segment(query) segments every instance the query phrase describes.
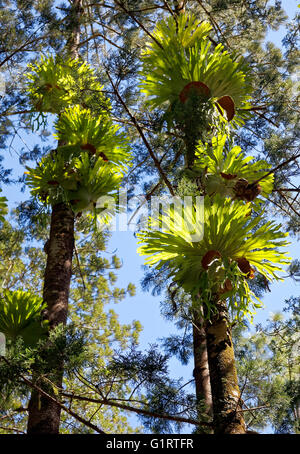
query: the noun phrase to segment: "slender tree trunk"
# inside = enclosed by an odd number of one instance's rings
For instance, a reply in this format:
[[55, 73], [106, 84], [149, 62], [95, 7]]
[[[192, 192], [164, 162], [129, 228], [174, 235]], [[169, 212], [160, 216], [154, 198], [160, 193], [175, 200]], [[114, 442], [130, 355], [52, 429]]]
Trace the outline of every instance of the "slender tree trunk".
[[[63, 203], [53, 206], [51, 221], [50, 237], [47, 243], [47, 248], [48, 258], [45, 272], [44, 289], [43, 297], [47, 304], [46, 316], [49, 320], [50, 325], [50, 329], [54, 329], [57, 325], [61, 324], [65, 325], [67, 320], [69, 291], [72, 271], [72, 258], [74, 246], [74, 215], [70, 208]], [[60, 418], [61, 408], [53, 402], [33, 391], [29, 404], [29, 412], [27, 434], [54, 434], [59, 433]], [[58, 388], [61, 388], [63, 376], [63, 364], [57, 364], [57, 369], [50, 371], [52, 380]], [[50, 388], [47, 388], [48, 392], [54, 391]]]
[[241, 411], [240, 402], [240, 392], [239, 388], [232, 341], [231, 331], [226, 303], [220, 300], [217, 304], [217, 312], [206, 324], [206, 338], [208, 358], [213, 405], [213, 411], [214, 417], [213, 422], [215, 434], [243, 434], [246, 432], [244, 419]]
[[[50, 329], [53, 329], [60, 324], [65, 325], [67, 320], [69, 292], [72, 272], [72, 261], [74, 246], [74, 225], [75, 219], [73, 211], [64, 203], [58, 203], [52, 207], [52, 211], [50, 232], [50, 236], [45, 248], [47, 255], [47, 261], [44, 279], [44, 287], [43, 296], [44, 300], [47, 304], [46, 317], [49, 321]], [[28, 434], [59, 434], [61, 408], [53, 402], [41, 396], [33, 390], [28, 408], [29, 412], [27, 431]], [[73, 7], [69, 18], [73, 25], [70, 39], [67, 45], [69, 49], [69, 54], [71, 58], [78, 58], [78, 47], [80, 40], [80, 17], [82, 10], [82, 0], [73, 0]], [[62, 387], [63, 373], [63, 364], [58, 362], [56, 370], [49, 371], [53, 382], [59, 389]], [[47, 390], [48, 393], [53, 393], [53, 389], [50, 386]], [[39, 385], [44, 387], [46, 385], [39, 382]]]
[[204, 328], [203, 323], [196, 315], [193, 322], [193, 339], [194, 361], [194, 369], [193, 373], [195, 381], [196, 394], [196, 398], [199, 405], [198, 415], [200, 420], [203, 415], [203, 404], [204, 406], [204, 413], [212, 417], [213, 413], [212, 404], [212, 399], [210, 381], [210, 375], [209, 371], [205, 329]]

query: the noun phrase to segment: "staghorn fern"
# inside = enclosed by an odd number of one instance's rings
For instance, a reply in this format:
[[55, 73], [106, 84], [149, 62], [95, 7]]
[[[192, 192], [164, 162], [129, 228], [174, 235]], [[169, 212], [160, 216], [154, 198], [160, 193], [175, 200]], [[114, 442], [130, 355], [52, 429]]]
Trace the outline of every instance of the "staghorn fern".
[[46, 320], [42, 321], [41, 314], [46, 305], [41, 298], [31, 293], [18, 290], [16, 291], [4, 290], [2, 295], [0, 298], [0, 331], [8, 338], [14, 341], [18, 336], [22, 336], [25, 346], [34, 346], [38, 341], [40, 339], [46, 336], [48, 330], [47, 327], [48, 323]]
[[60, 56], [55, 58], [51, 56], [47, 57], [42, 56], [40, 62], [28, 66], [30, 71], [25, 75], [29, 80], [27, 87], [29, 98], [34, 110], [35, 111], [47, 113], [48, 112], [58, 114], [68, 107], [77, 103], [88, 105], [97, 97], [97, 108], [101, 107], [104, 112], [110, 110], [110, 104], [104, 97], [102, 93], [102, 87], [97, 80], [93, 69], [85, 62], [68, 59], [65, 62]]
[[43, 158], [35, 169], [27, 167], [27, 181], [32, 190], [32, 194], [39, 197], [42, 202], [51, 205], [61, 202], [68, 202], [75, 213], [90, 210], [96, 215], [96, 206], [98, 198], [107, 195], [114, 195], [119, 187], [123, 176], [131, 162], [128, 142], [123, 133], [119, 133], [119, 127], [114, 126], [106, 111], [101, 113], [96, 117], [88, 110], [77, 105], [63, 110], [55, 124], [57, 133], [56, 137], [59, 141], [59, 147]]
[[[220, 134], [216, 137], [213, 137], [211, 145], [199, 142], [195, 155], [196, 158], [192, 169], [186, 172], [193, 177], [204, 177], [203, 183], [207, 194], [212, 195], [217, 192], [225, 196], [240, 198], [249, 202], [254, 200], [254, 196], [260, 194], [265, 197], [269, 195], [273, 188], [273, 182], [274, 178], [273, 174], [268, 175], [259, 182], [259, 185], [255, 184], [256, 181], [268, 173], [271, 166], [264, 160], [260, 160], [253, 162], [254, 158], [251, 155], [246, 157], [239, 146], [234, 146], [228, 151], [225, 150], [225, 143], [228, 137], [224, 134]], [[244, 194], [239, 194], [237, 190], [239, 186], [244, 181]], [[253, 184], [253, 190], [251, 194], [251, 185]]]
[[[289, 263], [289, 259], [280, 247], [289, 245], [284, 238], [288, 235], [280, 231], [280, 227], [269, 221], [261, 225], [263, 221], [263, 212], [253, 218], [249, 219], [249, 207], [241, 201], [233, 201], [217, 195], [212, 200], [207, 195], [204, 200], [204, 223], [196, 221], [195, 206], [188, 206], [184, 208], [184, 217], [181, 208], [176, 210], [170, 208], [165, 215], [160, 216], [156, 219], [151, 218], [151, 230], [137, 233], [141, 245], [137, 252], [147, 256], [145, 263], [151, 266], [155, 265], [158, 269], [166, 264], [170, 269], [169, 277], [192, 296], [194, 300], [198, 299], [207, 306], [208, 312], [214, 309], [212, 296], [221, 294], [223, 298], [229, 298], [229, 304], [238, 319], [251, 313], [251, 306], [259, 307], [260, 303], [255, 302], [255, 296], [250, 290], [246, 279], [252, 278], [255, 271], [261, 274], [268, 280], [280, 279], [276, 272], [281, 270], [283, 265]], [[158, 230], [159, 225], [162, 229]]]
[[101, 157], [92, 157], [86, 152], [81, 152], [80, 156], [67, 161], [63, 155], [59, 153], [54, 157], [49, 155], [42, 159], [39, 165], [34, 169], [28, 168], [27, 177], [27, 183], [32, 189], [32, 194], [39, 197], [42, 202], [52, 205], [62, 201], [70, 203], [74, 212], [80, 212], [84, 210], [94, 209], [98, 198], [105, 195], [113, 195], [119, 187], [122, 177], [121, 171], [117, 172], [115, 168], [110, 167]]
[[63, 112], [55, 123], [55, 127], [57, 132], [55, 136], [58, 140], [62, 141], [70, 145], [78, 146], [80, 151], [85, 150], [89, 150], [91, 154], [100, 154], [105, 159], [125, 169], [130, 162], [131, 158], [129, 152], [128, 140], [126, 139], [124, 134], [119, 132], [119, 127], [113, 124], [107, 114], [103, 114], [95, 117], [90, 110], [81, 108], [77, 105], [73, 107], [68, 108]]
[[83, 153], [80, 158], [76, 158], [74, 165], [75, 172], [79, 175], [80, 182], [76, 190], [71, 190], [67, 191], [67, 195], [72, 207], [75, 212], [86, 210], [95, 210], [96, 208], [97, 202], [100, 197], [111, 195], [112, 196], [116, 195], [121, 183], [122, 178], [122, 174], [112, 170], [104, 163], [102, 158], [97, 158], [92, 166], [91, 163], [91, 159], [87, 153]]
[[[242, 59], [228, 54], [220, 43], [214, 50], [207, 37], [211, 29], [210, 25], [205, 22], [201, 23], [192, 15], [183, 14], [177, 19], [178, 27], [172, 17], [164, 21], [159, 22], [153, 33], [155, 40], [151, 41], [142, 55], [143, 66], [141, 72], [142, 78], [140, 86], [148, 98], [147, 103], [152, 108], [166, 106], [167, 110], [180, 100], [184, 103], [191, 89], [202, 94], [198, 101], [203, 102], [203, 98], [210, 99], [221, 113], [226, 111], [228, 119], [232, 120], [236, 109], [248, 108], [251, 90], [250, 81], [248, 75], [248, 69]], [[246, 111], [237, 110], [241, 118], [235, 118], [235, 123], [242, 124], [242, 116], [247, 116]]]

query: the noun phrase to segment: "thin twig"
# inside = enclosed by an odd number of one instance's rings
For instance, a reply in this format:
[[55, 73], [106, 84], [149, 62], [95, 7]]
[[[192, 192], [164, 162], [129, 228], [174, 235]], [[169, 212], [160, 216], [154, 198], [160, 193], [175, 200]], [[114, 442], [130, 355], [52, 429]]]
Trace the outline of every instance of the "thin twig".
[[79, 271], [81, 278], [84, 291], [86, 290], [86, 287], [83, 274], [82, 273], [79, 257], [78, 251], [75, 243], [74, 249], [77, 262], [79, 270]]
[[158, 170], [163, 180], [167, 186], [172, 196], [174, 196], [174, 192], [171, 184], [167, 178], [160, 165], [159, 161], [155, 155], [147, 139], [146, 138], [142, 129], [135, 117], [130, 111], [120, 94], [109, 73], [107, 69], [105, 71], [117, 97], [134, 124], [142, 139], [149, 153], [153, 160], [155, 166]]
[[280, 195], [285, 201], [291, 210], [298, 216], [300, 216], [300, 213], [294, 209], [294, 207], [292, 205], [285, 196], [286, 195], [282, 194], [280, 190], [278, 191]]
[[118, 46], [115, 42], [112, 41], [104, 35], [97, 31], [95, 34], [89, 37], [83, 41], [79, 43], [78, 47], [80, 47], [84, 45], [89, 42], [89, 41], [93, 39], [93, 40], [98, 37], [101, 37], [113, 46], [119, 48], [117, 49], [123, 50], [122, 47]]
[[245, 412], [250, 411], [250, 412], [254, 410], [257, 410], [265, 408], [269, 408], [269, 405], [262, 405], [260, 406], [249, 408], [236, 410], [236, 412]]

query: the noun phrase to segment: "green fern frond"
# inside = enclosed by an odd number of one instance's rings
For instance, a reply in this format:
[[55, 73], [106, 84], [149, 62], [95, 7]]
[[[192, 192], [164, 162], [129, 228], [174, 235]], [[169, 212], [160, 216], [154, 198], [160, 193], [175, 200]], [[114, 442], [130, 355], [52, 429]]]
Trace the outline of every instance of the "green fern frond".
[[88, 153], [83, 153], [80, 157], [75, 159], [74, 166], [75, 170], [79, 177], [80, 182], [76, 190], [70, 190], [66, 193], [69, 201], [70, 201], [73, 211], [77, 212], [85, 210], [95, 210], [97, 206], [97, 201], [104, 196], [115, 196], [120, 186], [123, 175], [115, 169], [110, 168], [108, 164], [103, 162], [103, 158], [92, 158], [92, 166], [91, 163], [91, 159]]
[[249, 189], [249, 201], [251, 201], [251, 184], [255, 182], [265, 175], [267, 176], [261, 180], [256, 188], [261, 195], [265, 197], [269, 195], [273, 188], [274, 174], [267, 175], [271, 166], [266, 161], [262, 160], [254, 161], [254, 157], [250, 156], [246, 157], [239, 146], [234, 146], [228, 151], [224, 150], [227, 137], [224, 133], [217, 136], [212, 138], [212, 144], [199, 142], [197, 149], [195, 162], [192, 171], [194, 176], [205, 176], [204, 184], [208, 194], [214, 194], [216, 191], [224, 196], [238, 197], [235, 189], [238, 181], [245, 180], [245, 197], [247, 197], [247, 182]]
[[66, 59], [65, 61], [60, 57], [48, 57], [42, 56], [40, 62], [28, 66], [30, 71], [25, 75], [29, 80], [27, 87], [30, 100], [34, 110], [40, 112], [48, 112], [57, 114], [63, 111], [67, 107], [75, 104], [88, 105], [97, 97], [98, 107], [101, 106], [103, 111], [108, 111], [110, 108], [110, 102], [104, 98], [102, 91], [102, 87], [97, 80], [93, 69], [85, 62], [77, 60]]
[[[137, 234], [140, 246], [138, 252], [146, 257], [145, 264], [159, 268], [167, 264], [170, 270], [170, 277], [194, 298], [199, 298], [207, 305], [211, 305], [211, 294], [224, 293], [223, 297], [229, 298], [232, 309], [244, 313], [249, 312], [254, 298], [247, 283], [247, 279], [252, 277], [255, 271], [262, 274], [267, 280], [280, 279], [276, 272], [281, 270], [283, 265], [288, 264], [290, 260], [281, 248], [290, 244], [284, 239], [287, 235], [279, 230], [281, 226], [276, 226], [272, 221], [259, 226], [263, 221], [263, 213], [256, 215], [253, 219], [249, 218], [249, 207], [241, 201], [233, 201], [217, 195], [212, 199], [207, 195], [204, 200], [203, 222], [196, 221], [195, 206], [187, 206], [176, 210], [170, 208], [166, 213], [155, 219], [151, 218], [151, 229]], [[229, 281], [231, 289], [226, 290], [226, 285]]]
[[31, 293], [18, 290], [14, 291], [4, 290], [2, 295], [0, 298], [0, 331], [8, 338], [15, 340], [18, 336], [22, 337], [26, 346], [33, 346], [38, 340], [46, 335], [48, 322], [42, 320], [41, 314], [46, 305], [41, 298]]
[[115, 164], [119, 167], [125, 168], [130, 164], [131, 158], [128, 141], [125, 136], [120, 130], [119, 126], [114, 125], [112, 121], [106, 113], [95, 117], [90, 110], [81, 108], [78, 105], [68, 108], [63, 112], [55, 123], [56, 133], [55, 138], [72, 146], [78, 146], [79, 150], [89, 150], [91, 154], [99, 154], [108, 161]]
[[34, 196], [38, 196], [42, 202], [52, 205], [61, 202], [67, 202], [71, 204], [72, 208], [75, 212], [92, 209], [94, 209], [98, 199], [105, 195], [113, 195], [119, 187], [123, 176], [120, 170], [119, 173], [116, 168], [105, 162], [102, 157], [91, 156], [86, 152], [81, 152], [80, 156], [72, 158], [68, 163], [62, 154], [58, 152], [55, 156], [49, 155], [43, 158], [39, 164], [35, 169], [27, 168], [27, 180], [28, 186], [32, 188], [31, 192]]
[[[220, 43], [214, 50], [207, 37], [211, 29], [210, 25], [206, 23], [201, 23], [192, 15], [181, 14], [178, 20], [178, 33], [175, 20], [171, 17], [158, 23], [153, 35], [158, 43], [153, 40], [147, 44], [147, 48], [142, 55], [142, 61], [143, 65], [141, 73], [142, 79], [140, 84], [142, 91], [148, 98], [147, 102], [150, 108], [165, 107], [166, 110], [179, 100], [183, 91], [191, 83], [205, 84], [204, 95], [215, 103], [222, 97], [229, 97], [233, 100], [235, 110], [240, 114], [247, 116], [247, 112], [237, 110], [249, 107], [250, 94], [252, 90], [248, 73], [249, 71], [244, 61], [235, 55], [230, 56]], [[222, 103], [217, 106], [219, 111], [223, 112]], [[203, 102], [202, 98], [198, 102]]]

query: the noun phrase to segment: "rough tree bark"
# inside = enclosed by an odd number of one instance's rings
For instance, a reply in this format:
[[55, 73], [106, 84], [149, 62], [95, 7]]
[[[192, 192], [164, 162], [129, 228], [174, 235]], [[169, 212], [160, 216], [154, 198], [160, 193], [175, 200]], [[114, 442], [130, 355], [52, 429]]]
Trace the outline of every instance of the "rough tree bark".
[[[210, 375], [209, 370], [207, 350], [206, 339], [206, 333], [204, 328], [203, 323], [199, 317], [194, 317], [193, 326], [193, 342], [194, 364], [194, 368], [193, 375], [195, 380], [196, 396], [198, 403], [203, 403], [205, 407], [205, 413], [210, 416], [213, 416], [212, 401], [211, 389], [210, 382]], [[203, 410], [199, 409], [199, 419], [203, 414]]]
[[[73, 211], [64, 203], [58, 203], [52, 207], [50, 234], [45, 250], [47, 254], [47, 261], [44, 279], [44, 285], [43, 296], [44, 300], [47, 304], [45, 315], [49, 321], [50, 329], [54, 329], [57, 325], [61, 324], [65, 325], [67, 320], [69, 292], [72, 272], [72, 261], [74, 246], [74, 225], [75, 219]], [[59, 434], [61, 408], [58, 405], [33, 391], [31, 397], [28, 408], [29, 412], [27, 430], [28, 434]], [[82, 10], [82, 0], [73, 0], [70, 19], [73, 25], [71, 37], [67, 45], [68, 46], [70, 58], [78, 58], [78, 46], [80, 39], [80, 17]], [[57, 365], [56, 371], [51, 370], [54, 383], [59, 389], [62, 387], [63, 373], [63, 363]], [[51, 387], [46, 390], [53, 393]]]
[[217, 306], [217, 311], [206, 324], [205, 328], [210, 378], [213, 406], [213, 425], [215, 434], [242, 434], [246, 433], [245, 424], [240, 404], [240, 392], [239, 388], [232, 341], [231, 330], [226, 303], [222, 301], [218, 301]]
[[[72, 259], [74, 244], [74, 215], [70, 208], [63, 203], [53, 206], [52, 212], [50, 236], [47, 246], [48, 258], [45, 273], [43, 298], [47, 303], [46, 316], [49, 320], [51, 330], [61, 323], [65, 325], [67, 320], [69, 290], [72, 271]], [[60, 418], [61, 408], [53, 402], [33, 391], [28, 408], [29, 412], [27, 434], [54, 434], [59, 433]], [[58, 364], [57, 370], [51, 371], [55, 385], [60, 389], [62, 385], [63, 373], [63, 364]], [[51, 388], [47, 388], [47, 392], [51, 392]], [[44, 385], [40, 382], [40, 386]]]

